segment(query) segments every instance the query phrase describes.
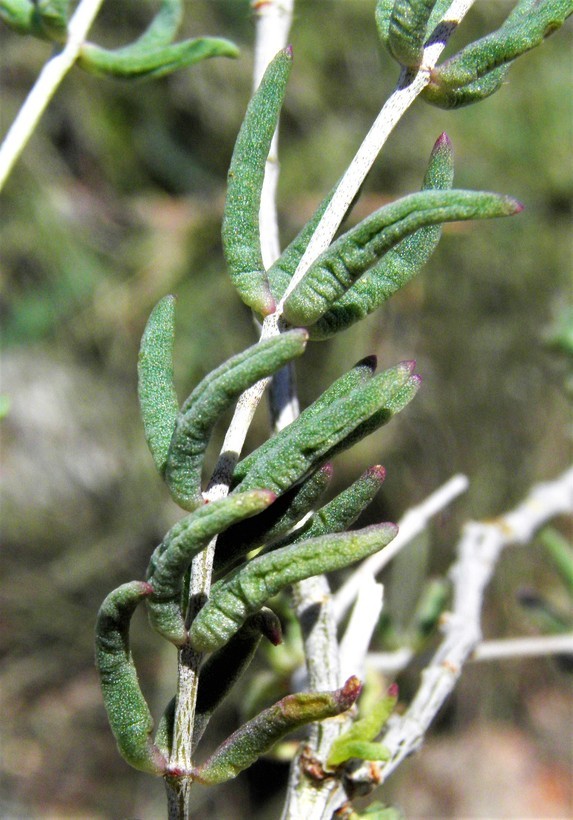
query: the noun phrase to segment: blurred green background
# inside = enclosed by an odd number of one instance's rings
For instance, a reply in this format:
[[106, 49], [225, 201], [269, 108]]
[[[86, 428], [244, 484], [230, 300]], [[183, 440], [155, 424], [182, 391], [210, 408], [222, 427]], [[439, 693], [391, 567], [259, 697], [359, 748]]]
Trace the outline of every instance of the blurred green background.
[[[73, 69], [58, 92], [3, 192], [1, 238], [2, 392], [10, 406], [2, 425], [2, 610], [0, 687], [3, 719], [0, 814], [4, 817], [160, 818], [164, 814], [162, 784], [132, 771], [119, 759], [105, 718], [92, 661], [92, 635], [96, 611], [107, 592], [123, 581], [142, 576], [151, 550], [179, 514], [153, 470], [138, 417], [135, 373], [139, 339], [151, 306], [167, 292], [178, 294], [176, 376], [182, 398], [205, 373], [256, 339], [249, 315], [231, 287], [221, 255], [220, 230], [227, 166], [250, 91], [254, 29], [248, 0], [196, 0], [188, 5], [182, 36], [225, 35], [242, 47], [240, 60], [215, 59], [146, 85], [104, 80]], [[365, 521], [397, 518], [459, 470], [471, 477], [471, 487], [385, 577], [397, 611], [425, 573], [443, 573], [451, 563], [460, 526], [468, 518], [492, 517], [519, 501], [531, 483], [556, 476], [571, 460], [571, 365], [549, 339], [570, 305], [572, 169], [571, 24], [539, 49], [517, 61], [503, 90], [480, 105], [448, 113], [417, 102], [394, 132], [363, 189], [352, 222], [387, 200], [419, 189], [433, 141], [446, 129], [457, 153], [456, 186], [507, 192], [524, 202], [527, 210], [510, 220], [450, 225], [425, 272], [369, 320], [333, 340], [312, 344], [297, 374], [303, 406], [360, 357], [376, 352], [381, 368], [415, 357], [425, 383], [415, 402], [391, 424], [337, 461], [334, 490], [342, 488], [372, 461], [385, 464], [389, 478]], [[380, 796], [414, 817], [567, 817], [573, 809], [570, 787], [570, 676], [551, 659], [470, 665], [421, 755], [404, 765]], [[288, 242], [344, 169], [397, 79], [397, 67], [377, 44], [372, 0], [298, 0], [292, 34], [295, 62], [282, 121], [280, 207], [282, 238]], [[520, 587], [533, 587], [566, 612], [571, 606], [538, 544], [506, 554], [486, 600], [483, 629], [489, 638], [537, 632], [515, 599]], [[264, 761], [225, 787], [197, 790], [195, 815], [202, 818], [278, 817], [287, 765]], [[0, 39], [3, 82], [2, 133], [6, 131], [50, 52], [50, 46], [3, 30]], [[134, 647], [145, 688], [159, 713], [175, 689], [175, 655], [147, 630], [144, 616], [135, 623]], [[105, 4], [90, 37], [105, 46], [126, 43], [141, 33], [157, 3], [126, 0]], [[491, 30], [513, 4], [478, 1], [454, 45]], [[237, 726], [241, 691], [222, 712], [214, 739]], [[261, 408], [248, 441], [251, 447], [267, 434], [267, 415]], [[414, 691], [422, 661], [399, 679], [404, 698]]]

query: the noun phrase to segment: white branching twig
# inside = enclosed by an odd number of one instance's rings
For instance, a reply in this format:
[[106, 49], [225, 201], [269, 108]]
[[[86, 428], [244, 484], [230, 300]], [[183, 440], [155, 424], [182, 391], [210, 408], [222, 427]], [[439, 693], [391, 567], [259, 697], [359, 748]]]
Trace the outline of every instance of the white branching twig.
[[66, 75], [74, 64], [85, 41], [88, 32], [98, 12], [103, 0], [81, 0], [68, 25], [68, 36], [64, 48], [46, 63], [7, 134], [0, 149], [0, 190], [35, 129], [44, 111]]
[[[443, 623], [444, 639], [428, 666], [424, 670], [417, 694], [404, 715], [393, 722], [383, 741], [391, 753], [390, 761], [377, 767], [377, 784], [384, 782], [403, 760], [419, 748], [432, 721], [457, 682], [463, 667], [481, 641], [481, 612], [485, 590], [492, 576], [501, 553], [508, 546], [527, 544], [539, 528], [556, 516], [573, 512], [573, 467], [555, 480], [534, 486], [524, 501], [510, 512], [486, 523], [469, 522], [464, 528], [458, 548], [458, 557], [450, 572], [454, 590], [452, 610]], [[352, 776], [354, 782], [366, 781], [372, 783], [373, 765], [361, 766]]]
[[425, 530], [431, 518], [435, 516], [451, 503], [458, 496], [467, 490], [469, 483], [466, 476], [459, 474], [454, 476], [417, 506], [408, 510], [399, 522], [399, 532], [395, 539], [383, 550], [362, 562], [353, 572], [346, 581], [334, 595], [334, 611], [337, 622], [341, 621], [355, 600], [364, 581], [371, 576], [377, 576], [393, 559], [398, 553], [418, 535]]
[[536, 657], [548, 655], [570, 654], [573, 660], [573, 633], [558, 635], [532, 636], [484, 641], [477, 646], [469, 659], [473, 662], [515, 659], [527, 657]]

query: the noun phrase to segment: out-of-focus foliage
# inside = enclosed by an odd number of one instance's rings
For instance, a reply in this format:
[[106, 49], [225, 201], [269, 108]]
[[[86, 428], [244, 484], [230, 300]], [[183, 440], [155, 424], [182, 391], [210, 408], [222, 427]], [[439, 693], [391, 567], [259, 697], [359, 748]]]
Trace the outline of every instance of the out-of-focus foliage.
[[[2, 814], [158, 817], [163, 811], [163, 794], [117, 761], [91, 660], [92, 632], [98, 605], [111, 587], [144, 573], [147, 555], [178, 516], [154, 472], [137, 415], [136, 368], [139, 339], [150, 308], [168, 291], [178, 294], [178, 333], [175, 345], [175, 380], [184, 396], [215, 366], [255, 341], [248, 310], [241, 305], [223, 268], [220, 236], [225, 178], [235, 138], [250, 94], [253, 32], [247, 0], [193, 0], [180, 37], [226, 36], [242, 47], [239, 61], [209, 61], [157, 82], [134, 86], [73, 71], [50, 107], [3, 193], [1, 239], [4, 420], [2, 497], [4, 613], [0, 685], [3, 720]], [[349, 225], [387, 201], [419, 188], [435, 137], [447, 129], [456, 150], [456, 187], [505, 191], [526, 204], [525, 212], [509, 222], [449, 226], [428, 268], [383, 310], [330, 342], [310, 345], [300, 386], [303, 407], [362, 356], [376, 352], [382, 368], [415, 355], [425, 383], [416, 400], [388, 431], [337, 460], [333, 494], [375, 458], [387, 466], [388, 481], [364, 523], [395, 518], [457, 470], [472, 477], [471, 494], [433, 528], [428, 541], [392, 568], [394, 599], [414, 573], [421, 578], [448, 565], [460, 519], [494, 514], [518, 500], [531, 482], [556, 473], [570, 454], [565, 360], [544, 343], [570, 292], [572, 96], [565, 91], [570, 64], [571, 26], [513, 66], [505, 87], [481, 105], [450, 113], [419, 104], [405, 117], [370, 176]], [[282, 121], [280, 206], [284, 243], [290, 240], [339, 176], [396, 80], [397, 65], [380, 49], [369, 0], [298, 0], [293, 32], [294, 62]], [[470, 671], [455, 700], [470, 723], [478, 703], [488, 719], [516, 719], [525, 712], [535, 733], [552, 740], [537, 704], [539, 692], [560, 692], [560, 671], [544, 661]], [[276, 816], [273, 794], [286, 769], [275, 763], [198, 800], [195, 811], [204, 818], [232, 816]], [[485, 626], [497, 635], [530, 628], [514, 597], [518, 584], [547, 590], [554, 582], [551, 565], [514, 554], [496, 582]], [[1, 30], [0, 41], [4, 79], [2, 119], [5, 131], [50, 52], [50, 45]], [[92, 39], [112, 48], [135, 39], [148, 24], [151, 2], [105, 3]], [[159, 643], [150, 640], [136, 619], [132, 646], [151, 702], [165, 702]], [[464, 28], [480, 37], [502, 21], [505, 3], [478, 2]], [[249, 443], [261, 441], [267, 418], [261, 411]], [[400, 688], [406, 698], [416, 679], [405, 676]], [[212, 745], [229, 733], [224, 725], [212, 733]], [[556, 744], [557, 755], [566, 755], [566, 743]]]

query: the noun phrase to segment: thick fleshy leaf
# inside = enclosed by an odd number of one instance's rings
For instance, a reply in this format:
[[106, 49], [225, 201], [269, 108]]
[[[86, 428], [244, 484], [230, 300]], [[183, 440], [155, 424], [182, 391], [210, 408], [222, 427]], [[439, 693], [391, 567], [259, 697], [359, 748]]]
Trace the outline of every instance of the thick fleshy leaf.
[[[374, 705], [367, 716], [355, 721], [349, 729], [332, 742], [327, 764], [330, 767], [336, 767], [352, 758], [358, 758], [370, 760], [381, 760], [388, 759], [388, 753], [381, 744], [370, 743], [379, 735], [394, 709], [398, 699], [398, 690], [395, 684], [390, 687], [386, 697]], [[356, 744], [366, 744], [361, 746]]]
[[[361, 320], [378, 308], [394, 293], [410, 281], [421, 269], [430, 257], [439, 241], [442, 226], [436, 225], [422, 228], [406, 238], [383, 256], [380, 261], [363, 274], [349, 289], [311, 328], [310, 335], [313, 340], [325, 339]], [[445, 190], [451, 187], [453, 180], [453, 153], [451, 143], [447, 135], [443, 132], [434, 145], [421, 190]]]
[[252, 346], [229, 360], [203, 379], [184, 404], [178, 416], [168, 454], [165, 477], [173, 499], [183, 508], [191, 510], [202, 504], [201, 487], [201, 477], [204, 454], [214, 426], [223, 412], [230, 407], [242, 392], [260, 380], [273, 374], [304, 351], [308, 337], [307, 331], [298, 330], [294, 332], [287, 332]]
[[165, 296], [154, 308], [147, 323], [141, 342], [138, 361], [138, 395], [146, 439], [157, 469], [162, 476], [165, 472], [167, 457], [178, 413], [178, 402], [173, 380], [173, 351], [175, 328], [175, 296]]
[[195, 619], [190, 630], [190, 643], [198, 651], [214, 651], [222, 646], [237, 632], [248, 617], [256, 612], [273, 596], [288, 586], [315, 575], [341, 569], [376, 552], [389, 543], [397, 533], [397, 525], [385, 523], [350, 532], [333, 534], [296, 543], [255, 558], [228, 578], [218, 582], [213, 586], [210, 597]]
[[[395, 14], [396, 0], [377, 0], [375, 11], [375, 17], [378, 34], [381, 40], [390, 52], [394, 56], [390, 43], [390, 36], [391, 22]], [[451, 5], [452, 0], [434, 0], [430, 14], [425, 25], [426, 39], [433, 34], [436, 27]], [[417, 8], [414, 17], [405, 19], [422, 20], [426, 15], [425, 8], [428, 4], [427, 0], [422, 0], [414, 5], [423, 7]], [[403, 7], [401, 14], [408, 11], [407, 7], [414, 4], [398, 0], [399, 5]], [[411, 41], [416, 46], [420, 34]], [[394, 37], [400, 32], [394, 26]]]
[[264, 711], [240, 728], [223, 743], [206, 762], [193, 771], [194, 779], [203, 784], [213, 785], [225, 782], [253, 764], [257, 759], [270, 750], [275, 743], [287, 734], [307, 724], [333, 717], [346, 711], [354, 704], [361, 690], [361, 685], [357, 677], [350, 677], [341, 689], [328, 692], [300, 693], [289, 695]]
[[263, 512], [254, 517], [241, 522], [231, 527], [218, 537], [214, 562], [214, 571], [218, 574], [226, 570], [251, 551], [265, 544], [271, 543], [288, 532], [306, 515], [312, 510], [329, 485], [332, 474], [332, 467], [328, 464], [318, 470], [299, 486], [293, 488], [279, 498]]
[[193, 746], [197, 745], [213, 713], [229, 692], [251, 662], [263, 635], [276, 645], [282, 641], [281, 623], [277, 615], [266, 607], [248, 619], [243, 626], [229, 642], [217, 652], [212, 654], [201, 668], [193, 731]]
[[506, 20], [498, 30], [468, 45], [432, 71], [432, 83], [447, 88], [459, 88], [469, 85], [495, 69], [512, 61], [522, 54], [541, 44], [544, 39], [559, 29], [573, 10], [573, 0], [520, 0]]
[[424, 44], [428, 35], [427, 28], [431, 13], [436, 4], [436, 0], [396, 0], [393, 5], [392, 11], [390, 16], [388, 34], [388, 46], [393, 56], [403, 65], [409, 67], [416, 67], [421, 64], [424, 51]]
[[492, 95], [502, 86], [511, 65], [505, 65], [493, 70], [479, 79], [459, 88], [447, 88], [436, 83], [431, 83], [424, 88], [421, 96], [429, 103], [443, 109], [455, 109], [478, 102]]
[[268, 67], [258, 88], [255, 92], [247, 109], [235, 146], [228, 175], [228, 184], [222, 232], [224, 251], [232, 281], [244, 302], [262, 316], [273, 312], [275, 303], [270, 291], [262, 258], [259, 219], [260, 202], [266, 164], [272, 139], [279, 117], [292, 64], [292, 49], [288, 47], [278, 53]]
[[573, 594], [573, 545], [557, 530], [551, 527], [547, 527], [541, 531], [539, 537], [544, 548], [558, 572], [560, 577], [572, 596]]
[[368, 469], [351, 485], [315, 513], [304, 527], [272, 545], [271, 549], [278, 549], [293, 543], [345, 530], [353, 524], [359, 516], [370, 504], [376, 495], [385, 478], [385, 469], [379, 464]]
[[152, 741], [153, 720], [140, 687], [129, 644], [129, 629], [132, 616], [139, 603], [151, 594], [153, 588], [147, 583], [134, 581], [121, 586], [108, 595], [102, 604], [97, 617], [95, 642], [96, 650], [96, 665], [99, 673], [104, 702], [111, 728], [122, 756], [130, 765], [139, 770], [158, 775], [165, 771], [167, 762], [159, 749]]
[[82, 46], [77, 63], [82, 68], [90, 73], [101, 76], [110, 76], [122, 79], [150, 79], [164, 76], [212, 57], [237, 57], [239, 52], [236, 46], [228, 40], [217, 38], [199, 38], [174, 44], [150, 47], [146, 45], [142, 46], [138, 42], [112, 51], [88, 42]]
[[306, 410], [290, 425], [248, 457], [247, 470], [242, 462], [237, 465], [235, 478], [242, 478], [237, 488], [241, 490], [264, 486], [281, 495], [339, 452], [346, 449], [361, 438], [388, 421], [412, 399], [419, 386], [419, 377], [412, 375], [414, 364], [407, 361], [378, 375], [324, 406], [324, 395]]
[[160, 546], [153, 553], [148, 572], [148, 580], [152, 587], [152, 593], [147, 600], [149, 618], [153, 627], [167, 639], [177, 645], [183, 645], [188, 639], [180, 600], [185, 573], [194, 557], [205, 548], [213, 537], [243, 518], [257, 514], [274, 501], [274, 494], [265, 490], [253, 490], [249, 492], [235, 494], [204, 505], [171, 528]]
[[255, 464], [276, 448], [282, 440], [290, 440], [295, 430], [312, 418], [319, 416], [336, 401], [347, 396], [355, 389], [370, 379], [376, 370], [376, 356], [369, 356], [361, 360], [349, 371], [330, 385], [315, 401], [301, 413], [299, 417], [286, 428], [267, 441], [237, 464], [234, 473], [234, 480], [235, 484], [246, 477]]
[[429, 190], [407, 196], [381, 208], [338, 239], [315, 261], [301, 281], [285, 301], [284, 316], [289, 323], [296, 326], [312, 325], [321, 318], [355, 281], [379, 260], [383, 255], [407, 236], [424, 227], [445, 222], [506, 216], [519, 212], [523, 207], [513, 198], [485, 192], [455, 190]]

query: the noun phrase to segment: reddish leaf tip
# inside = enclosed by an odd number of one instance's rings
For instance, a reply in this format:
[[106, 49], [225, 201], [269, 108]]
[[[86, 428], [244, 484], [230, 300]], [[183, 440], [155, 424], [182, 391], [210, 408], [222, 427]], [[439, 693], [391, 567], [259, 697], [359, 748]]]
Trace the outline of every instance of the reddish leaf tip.
[[340, 702], [344, 707], [343, 711], [350, 708], [355, 703], [359, 696], [362, 689], [362, 684], [357, 676], [351, 676], [345, 683], [342, 688], [338, 692], [338, 698]]
[[397, 683], [392, 683], [394, 684], [391, 684], [387, 691], [388, 696], [392, 697], [397, 699], [398, 697], [399, 692], [399, 688]]
[[374, 465], [366, 470], [366, 475], [377, 476], [381, 482], [385, 480], [386, 474], [386, 469], [381, 465]]
[[292, 44], [288, 44], [284, 49], [285, 53], [288, 57], [292, 59], [293, 57], [293, 48]]

